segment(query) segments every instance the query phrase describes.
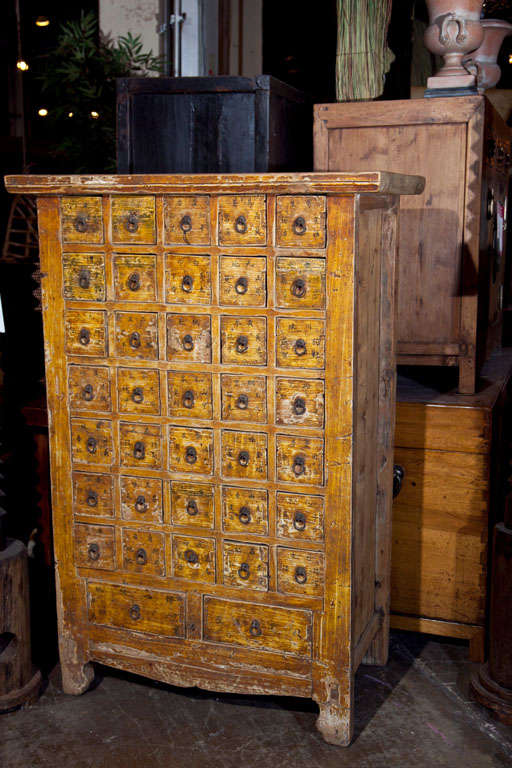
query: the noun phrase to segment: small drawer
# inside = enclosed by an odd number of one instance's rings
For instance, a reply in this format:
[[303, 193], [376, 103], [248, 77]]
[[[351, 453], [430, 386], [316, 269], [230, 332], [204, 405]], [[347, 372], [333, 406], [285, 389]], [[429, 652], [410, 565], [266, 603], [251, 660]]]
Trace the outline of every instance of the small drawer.
[[324, 540], [324, 498], [320, 496], [314, 496], [277, 492], [277, 499], [276, 522], [278, 536], [281, 537], [302, 540]]
[[213, 471], [213, 431], [209, 429], [194, 429], [175, 426], [170, 426], [170, 471], [175, 472], [211, 475]]
[[70, 196], [61, 198], [62, 237], [64, 243], [104, 243], [104, 237], [102, 197], [80, 197]]
[[276, 378], [276, 424], [317, 427], [321, 428], [324, 424], [324, 382], [320, 380], [308, 379]]
[[219, 233], [219, 245], [226, 245], [264, 246], [267, 240], [266, 223], [266, 197], [262, 195], [239, 195], [233, 196], [221, 195], [218, 199]]
[[324, 479], [323, 465], [324, 461], [324, 447], [322, 438], [311, 438], [282, 435], [276, 435], [277, 456], [276, 457], [278, 481], [291, 482], [298, 484], [323, 485]]
[[106, 312], [90, 310], [88, 311], [68, 310], [65, 317], [65, 350], [66, 354], [103, 357], [107, 356], [107, 341]]
[[220, 304], [225, 306], [260, 307], [266, 307], [266, 257], [220, 256]]
[[277, 547], [277, 588], [278, 592], [318, 597], [322, 597], [324, 593], [324, 555], [319, 552], [309, 552], [305, 550], [295, 550], [282, 547]]
[[159, 576], [163, 576], [165, 572], [164, 537], [164, 533], [137, 530], [126, 528], [122, 530], [122, 549], [123, 569], [140, 574], [149, 574]]
[[312, 652], [312, 615], [310, 611], [292, 609], [231, 601], [205, 595], [203, 606], [203, 637], [206, 641], [289, 654], [310, 659]]
[[114, 515], [113, 485], [112, 476], [106, 475], [74, 472], [73, 475], [73, 502], [75, 514], [79, 516], [110, 517]]
[[268, 500], [267, 491], [223, 486], [222, 491], [222, 528], [224, 532], [230, 533], [234, 532], [249, 535], [268, 535]]
[[266, 423], [267, 417], [266, 380], [264, 376], [239, 376], [224, 374], [221, 378], [222, 419], [230, 421], [257, 422]]
[[275, 286], [277, 307], [303, 309], [324, 309], [326, 304], [325, 287], [325, 267], [326, 263], [324, 259], [314, 259], [282, 257], [276, 259], [276, 279]]
[[222, 363], [251, 366], [266, 365], [267, 359], [266, 339], [267, 335], [267, 322], [265, 318], [221, 316], [221, 353]]
[[164, 196], [164, 216], [165, 244], [204, 245], [210, 243], [210, 196]]
[[263, 480], [267, 478], [267, 434], [250, 431], [242, 432], [222, 430], [222, 475], [228, 477]]
[[278, 196], [276, 210], [276, 244], [285, 247], [316, 248], [325, 248], [326, 242], [326, 198], [322, 196]]
[[171, 314], [167, 314], [167, 360], [179, 360], [191, 362], [211, 363], [211, 319], [209, 315]]
[[153, 196], [113, 196], [111, 200], [112, 210], [112, 243], [154, 244], [156, 240], [155, 213], [155, 200]]
[[68, 370], [69, 382], [69, 402], [71, 410], [112, 411], [111, 394], [110, 372], [109, 368], [70, 365]]
[[118, 368], [117, 373], [117, 383], [119, 407], [120, 413], [160, 414], [160, 394], [159, 371], [152, 369]]
[[120, 447], [120, 462], [122, 466], [131, 467], [157, 469], [162, 469], [162, 459], [161, 426], [153, 425], [126, 423], [119, 423]]
[[62, 254], [63, 271], [64, 297], [70, 300], [106, 301], [104, 258], [103, 254]]
[[94, 466], [99, 465], [109, 466], [113, 460], [112, 425], [110, 421], [71, 419], [71, 425], [72, 459], [74, 463]]
[[122, 476], [120, 480], [121, 500], [121, 514], [123, 519], [131, 521], [161, 523], [163, 519], [163, 509], [162, 480], [155, 478], [130, 477]]
[[184, 599], [182, 595], [163, 591], [109, 584], [88, 582], [88, 619], [90, 623], [133, 631], [149, 633], [161, 637], [185, 637], [184, 615], [185, 611]]
[[276, 359], [277, 366], [284, 367], [310, 369], [323, 369], [325, 365], [325, 328], [324, 321], [312, 319], [277, 318]]
[[79, 567], [92, 568], [104, 570], [115, 570], [115, 551], [114, 530], [114, 526], [103, 526], [84, 524], [76, 524], [74, 528], [75, 554], [75, 564]]
[[157, 298], [156, 256], [149, 254], [115, 254], [114, 259], [114, 281], [115, 299], [122, 301], [147, 302], [155, 302]]
[[236, 586], [264, 591], [268, 591], [268, 561], [269, 557], [268, 546], [262, 545], [224, 541], [223, 546], [223, 583], [229, 586]]
[[128, 358], [154, 360], [158, 360], [158, 313], [139, 313], [115, 312], [115, 355]]
[[212, 485], [171, 482], [171, 513], [173, 525], [196, 526], [210, 529], [214, 527], [214, 489]]
[[166, 275], [165, 279], [166, 293], [166, 302], [173, 304], [190, 304], [205, 305], [211, 303], [211, 269], [209, 256], [166, 254]]
[[172, 541], [173, 575], [178, 578], [210, 583], [215, 583], [215, 540], [210, 538], [199, 538], [174, 535]]
[[170, 371], [168, 375], [168, 403], [169, 417], [183, 417], [201, 419], [213, 419], [212, 400], [212, 379], [211, 374], [186, 373]]

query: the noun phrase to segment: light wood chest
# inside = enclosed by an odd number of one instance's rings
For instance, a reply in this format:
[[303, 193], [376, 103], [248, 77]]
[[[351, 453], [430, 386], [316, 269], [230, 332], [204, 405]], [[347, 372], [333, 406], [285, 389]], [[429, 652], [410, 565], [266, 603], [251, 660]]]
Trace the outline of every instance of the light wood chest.
[[219, 690], [309, 696], [319, 703], [318, 727], [328, 742], [348, 744], [352, 731], [354, 672], [364, 656], [384, 664], [387, 654], [391, 486], [394, 409], [393, 305], [395, 238], [399, 194], [420, 192], [423, 179], [383, 173], [237, 176], [11, 177], [7, 189], [38, 194], [61, 663], [65, 691], [79, 694], [91, 683], [93, 660], [179, 685]]

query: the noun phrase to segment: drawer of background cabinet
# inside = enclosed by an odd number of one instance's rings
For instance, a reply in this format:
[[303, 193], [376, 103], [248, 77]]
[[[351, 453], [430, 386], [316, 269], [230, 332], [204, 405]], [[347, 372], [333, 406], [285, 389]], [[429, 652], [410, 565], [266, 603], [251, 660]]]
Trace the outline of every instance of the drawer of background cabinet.
[[184, 637], [184, 597], [179, 594], [141, 588], [89, 582], [87, 586], [88, 594], [88, 618], [91, 623], [153, 634], [165, 637]]
[[209, 256], [195, 255], [183, 255], [167, 253], [165, 259], [165, 270], [166, 302], [173, 304], [194, 304], [205, 305], [211, 303], [211, 269]]
[[223, 583], [229, 586], [235, 586], [264, 591], [268, 591], [269, 548], [265, 545], [227, 541], [223, 541]]
[[81, 410], [104, 411], [108, 412], [112, 410], [111, 393], [111, 374], [109, 368], [75, 365], [70, 365], [68, 369], [69, 402], [71, 410]]
[[62, 254], [63, 270], [64, 298], [72, 300], [106, 301], [104, 258], [103, 254]]
[[230, 601], [213, 597], [205, 596], [203, 604], [203, 638], [207, 641], [258, 649], [281, 652], [307, 658], [311, 657], [312, 647], [312, 614], [308, 611], [266, 606], [255, 604]]
[[277, 318], [276, 325], [276, 362], [279, 367], [314, 369], [323, 369], [325, 365], [325, 325], [322, 320], [286, 318]]
[[213, 419], [212, 395], [212, 378], [211, 374], [192, 373], [171, 371], [168, 374], [168, 408], [169, 416], [184, 417], [200, 419]]
[[276, 244], [285, 247], [308, 248], [324, 248], [326, 240], [326, 198], [322, 196], [278, 196], [276, 208]]
[[210, 197], [205, 195], [188, 196], [164, 196], [164, 228], [165, 244], [204, 245], [210, 243]]
[[282, 435], [276, 435], [276, 442], [277, 453], [276, 462], [276, 471], [278, 481], [318, 485], [322, 485], [324, 474], [323, 468], [324, 462], [324, 451], [323, 438], [311, 438]]
[[118, 368], [117, 373], [117, 382], [119, 409], [120, 413], [160, 414], [160, 392], [159, 371], [152, 369]]
[[314, 496], [291, 493], [277, 492], [276, 519], [277, 535], [281, 537], [305, 540], [322, 540], [324, 536], [324, 498], [320, 496]]
[[119, 423], [120, 451], [120, 462], [122, 466], [139, 468], [162, 469], [162, 451], [161, 428], [158, 424]]
[[120, 357], [136, 359], [158, 360], [158, 313], [140, 313], [115, 312], [115, 354]]
[[267, 478], [267, 435], [263, 433], [258, 433], [251, 431], [243, 432], [227, 430], [222, 430], [222, 475], [228, 477], [261, 480]]
[[238, 195], [234, 196], [222, 195], [218, 199], [219, 235], [219, 245], [250, 245], [261, 246], [265, 245], [267, 240], [266, 221], [266, 197], [262, 195]]
[[324, 424], [324, 384], [323, 380], [307, 379], [284, 378], [278, 377], [276, 381], [276, 424], [308, 426], [322, 428]]
[[72, 459], [74, 463], [94, 466], [99, 465], [110, 465], [113, 460], [113, 448], [112, 425], [111, 421], [102, 421], [90, 419], [71, 419], [71, 443]]
[[204, 484], [177, 482], [172, 481], [171, 486], [171, 517], [173, 525], [196, 526], [210, 529], [214, 527], [214, 486]]
[[155, 198], [151, 196], [121, 196], [115, 196], [111, 197], [112, 243], [150, 244], [154, 244], [156, 240], [155, 211]]
[[73, 502], [75, 515], [85, 515], [101, 517], [112, 517], [114, 513], [113, 488], [113, 481], [112, 477], [108, 475], [74, 472], [73, 475]]
[[324, 555], [319, 552], [309, 552], [305, 550], [295, 550], [282, 547], [277, 547], [277, 588], [279, 592], [318, 597], [322, 596], [324, 591]]
[[264, 535], [268, 533], [268, 498], [267, 491], [254, 489], [223, 486], [222, 491], [222, 528], [224, 532], [230, 532], [243, 533], [247, 535]]
[[161, 523], [163, 519], [163, 507], [162, 480], [155, 478], [149, 478], [121, 476], [120, 481], [121, 503], [121, 513], [123, 520]]
[[266, 257], [220, 256], [220, 276], [219, 299], [220, 304], [226, 306], [262, 307], [266, 306], [266, 270], [267, 266]]
[[264, 423], [267, 421], [267, 405], [266, 378], [262, 376], [242, 376], [223, 374], [221, 380], [222, 419], [229, 421], [252, 421]]
[[115, 254], [113, 258], [114, 272], [114, 283], [115, 299], [122, 301], [128, 301], [145, 302], [157, 300], [156, 256], [152, 254]]
[[115, 551], [114, 530], [113, 526], [103, 526], [84, 524], [74, 524], [75, 561], [76, 565], [80, 567], [103, 569], [104, 570], [115, 570]]
[[192, 362], [211, 363], [211, 319], [209, 315], [193, 315], [188, 314], [167, 314], [167, 359]]
[[215, 583], [215, 540], [210, 538], [203, 538], [173, 535], [172, 542], [173, 573], [174, 577], [210, 583]]
[[107, 343], [106, 312], [98, 310], [81, 311], [77, 310], [67, 310], [65, 317], [65, 351], [71, 355], [81, 355], [105, 357], [107, 353]]
[[170, 470], [173, 472], [192, 473], [210, 475], [213, 471], [213, 431], [209, 429], [195, 429], [183, 427], [169, 426], [170, 442]]
[[239, 365], [251, 365], [262, 366], [267, 364], [267, 324], [265, 318], [221, 316], [221, 355], [222, 363], [227, 363]]
[[284, 257], [278, 257], [276, 261], [276, 277], [275, 286], [277, 307], [304, 309], [324, 309], [326, 300], [325, 293], [325, 273], [326, 263], [325, 259], [315, 259]]
[[159, 576], [163, 576], [165, 572], [164, 537], [163, 533], [158, 532], [124, 528], [122, 532], [122, 555], [123, 569], [140, 574], [149, 574]]
[[61, 198], [61, 211], [62, 233], [64, 243], [103, 243], [104, 237], [102, 197], [89, 197], [71, 196]]

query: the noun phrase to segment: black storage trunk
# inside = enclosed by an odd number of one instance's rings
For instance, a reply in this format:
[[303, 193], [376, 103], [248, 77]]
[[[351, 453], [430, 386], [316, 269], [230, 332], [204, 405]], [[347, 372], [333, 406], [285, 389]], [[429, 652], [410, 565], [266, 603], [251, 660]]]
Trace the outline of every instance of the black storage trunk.
[[149, 78], [121, 78], [117, 82], [117, 173], [165, 173], [298, 171], [312, 169], [312, 104], [309, 96], [270, 76], [254, 77], [213, 77]]

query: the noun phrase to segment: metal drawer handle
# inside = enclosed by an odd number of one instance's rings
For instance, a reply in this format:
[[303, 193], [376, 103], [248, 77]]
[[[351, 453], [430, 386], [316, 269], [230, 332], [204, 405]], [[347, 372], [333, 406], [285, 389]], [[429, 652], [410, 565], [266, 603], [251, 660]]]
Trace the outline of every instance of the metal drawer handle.
[[183, 394], [182, 399], [182, 403], [185, 408], [190, 409], [194, 408], [195, 402], [195, 398], [193, 390], [186, 390]]
[[143, 495], [139, 495], [136, 499], [135, 504], [135, 508], [136, 512], [141, 513], [143, 513], [147, 511], [148, 507], [148, 505]]
[[295, 341], [294, 348], [295, 353], [299, 356], [304, 356], [302, 355], [306, 354], [307, 349], [306, 348], [306, 344], [305, 340], [299, 338]]
[[88, 491], [87, 489], [86, 501], [87, 505], [91, 507], [97, 507], [98, 503], [98, 495], [94, 490], [90, 489]]
[[129, 345], [134, 349], [140, 348], [141, 342], [140, 336], [139, 332], [132, 332], [129, 337]]
[[239, 515], [238, 516], [241, 523], [245, 525], [249, 524], [251, 521], [251, 513], [249, 507], [245, 506], [242, 506], [239, 511]]
[[259, 620], [253, 619], [251, 623], [249, 628], [249, 632], [252, 637], [257, 637], [261, 636], [262, 632]]
[[239, 277], [241, 278], [238, 278], [235, 284], [235, 289], [236, 293], [242, 295], [246, 293], [248, 289], [248, 282], [247, 278], [243, 277]]
[[190, 549], [187, 549], [184, 553], [184, 557], [186, 561], [190, 564], [197, 564], [199, 560], [198, 554], [194, 551]]
[[295, 568], [294, 577], [295, 581], [299, 584], [305, 584], [307, 581], [307, 575], [306, 568], [302, 566], [298, 566]]
[[128, 287], [130, 291], [137, 292], [140, 288], [140, 276], [138, 272], [134, 272], [129, 275], [127, 282]]
[[293, 230], [296, 235], [304, 235], [307, 229], [306, 222], [303, 216], [299, 216], [294, 219], [293, 225]]
[[306, 526], [306, 516], [301, 512], [296, 511], [294, 516], [293, 523], [295, 529], [299, 531], [305, 530]]
[[100, 548], [98, 543], [94, 542], [94, 543], [89, 544], [87, 552], [88, 558], [92, 561], [98, 561], [100, 557]]
[[246, 410], [248, 407], [249, 403], [249, 399], [247, 395], [246, 394], [242, 394], [240, 395], [239, 395], [236, 401], [236, 407], [241, 410]]
[[129, 615], [132, 620], [136, 621], [140, 619], [141, 617], [141, 611], [139, 605], [135, 604], [134, 604], [130, 607], [129, 611]]
[[236, 218], [234, 225], [235, 231], [240, 234], [245, 234], [247, 230], [247, 222], [244, 216], [242, 215], [241, 215]]
[[82, 390], [82, 399], [88, 402], [92, 401], [94, 398], [94, 393], [93, 386], [89, 383], [84, 386]]
[[88, 221], [86, 216], [82, 214], [77, 214], [74, 220], [74, 227], [77, 232], [82, 233], [86, 232], [88, 229]]
[[133, 401], [134, 402], [138, 404], [142, 403], [144, 401], [144, 397], [143, 388], [141, 387], [134, 387], [132, 391], [131, 397]]
[[246, 353], [248, 349], [249, 344], [247, 336], [242, 335], [237, 338], [236, 343], [236, 352], [240, 354]]
[[296, 397], [293, 403], [293, 411], [295, 415], [304, 415], [306, 411], [306, 402], [304, 398], [300, 397]]
[[238, 462], [242, 467], [246, 467], [249, 465], [250, 457], [249, 452], [244, 450], [243, 450], [239, 452], [238, 457]]
[[248, 563], [244, 562], [242, 562], [238, 570], [238, 574], [240, 578], [245, 580], [249, 579], [250, 575], [250, 567]]
[[197, 460], [197, 452], [194, 446], [187, 446], [185, 452], [185, 458], [186, 462], [190, 464], [194, 464]]
[[192, 227], [192, 221], [190, 215], [185, 215], [181, 218], [180, 223], [180, 227], [184, 233], [187, 233], [191, 231]]
[[296, 455], [293, 459], [292, 469], [294, 473], [297, 477], [304, 474], [306, 469], [306, 464], [305, 457], [300, 455]]
[[190, 516], [194, 516], [198, 514], [198, 507], [196, 501], [192, 499], [189, 499], [186, 506], [186, 511]]
[[87, 452], [91, 454], [95, 454], [97, 449], [97, 440], [93, 437], [89, 437], [86, 444]]
[[145, 565], [147, 562], [147, 555], [146, 551], [142, 548], [141, 548], [136, 551], [135, 557], [137, 565]]
[[399, 494], [402, 488], [403, 480], [405, 475], [405, 471], [403, 467], [395, 463], [393, 470], [393, 498], [396, 498]]
[[90, 289], [90, 271], [86, 269], [81, 269], [79, 273], [78, 280], [79, 287], [83, 289]]
[[187, 293], [190, 293], [193, 289], [194, 280], [193, 280], [192, 276], [188, 275], [185, 275], [182, 280], [181, 286], [183, 291]]
[[81, 345], [86, 346], [90, 343], [90, 332], [88, 328], [81, 328], [79, 334], [79, 341]]
[[143, 442], [141, 441], [136, 441], [134, 445], [133, 452], [134, 459], [141, 460], [145, 458], [145, 446]]
[[137, 212], [131, 212], [126, 216], [125, 221], [125, 227], [128, 232], [134, 233], [138, 230], [139, 226], [139, 218]]
[[298, 298], [303, 298], [306, 293], [306, 285], [307, 287], [306, 281], [301, 278], [297, 278], [292, 282], [291, 287], [291, 291], [292, 295]]
[[194, 348], [194, 341], [191, 335], [187, 334], [183, 337], [182, 342], [182, 347], [187, 351], [192, 351]]

